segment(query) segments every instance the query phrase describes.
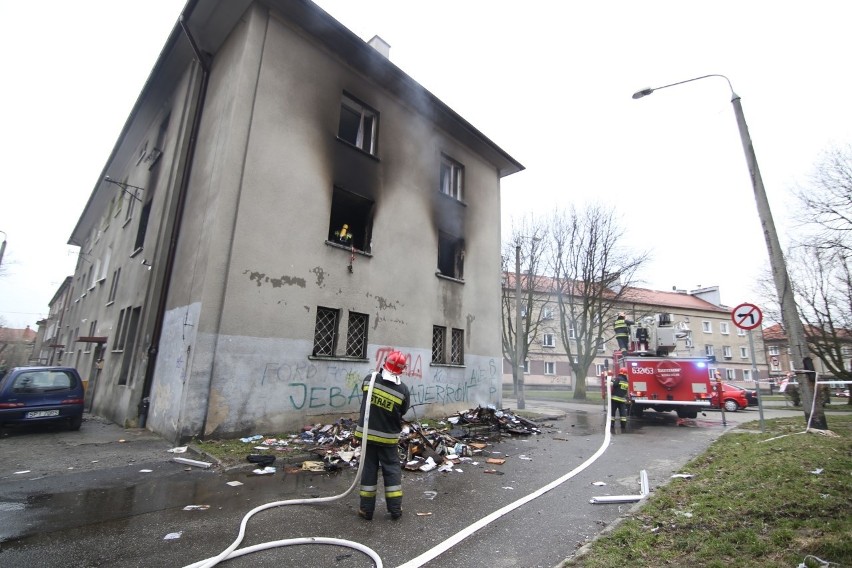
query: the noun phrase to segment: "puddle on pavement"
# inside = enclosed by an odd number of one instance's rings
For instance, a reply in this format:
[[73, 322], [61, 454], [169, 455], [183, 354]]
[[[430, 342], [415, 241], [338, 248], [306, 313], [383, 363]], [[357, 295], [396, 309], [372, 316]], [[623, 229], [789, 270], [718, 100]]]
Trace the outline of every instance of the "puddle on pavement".
[[[6, 549], [15, 542], [37, 534], [123, 520], [153, 512], [171, 510], [178, 511], [189, 505], [215, 504], [217, 508], [239, 510], [262, 503], [279, 500], [331, 496], [345, 491], [352, 482], [355, 470], [336, 473], [285, 473], [280, 471], [272, 475], [258, 476], [249, 470], [223, 474], [210, 471], [193, 471], [144, 480], [131, 486], [88, 490], [64, 493], [39, 493], [28, 496], [21, 501], [0, 501], [0, 542]], [[236, 487], [227, 485], [227, 481], [239, 481], [244, 484]]]

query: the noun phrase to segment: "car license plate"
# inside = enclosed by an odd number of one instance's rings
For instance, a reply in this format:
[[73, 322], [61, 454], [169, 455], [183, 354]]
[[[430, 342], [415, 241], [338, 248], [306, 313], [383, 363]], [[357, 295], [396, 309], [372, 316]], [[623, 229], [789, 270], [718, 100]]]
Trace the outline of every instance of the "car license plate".
[[35, 411], [27, 412], [25, 416], [27, 418], [34, 418], [59, 416], [59, 410], [48, 410], [46, 411]]

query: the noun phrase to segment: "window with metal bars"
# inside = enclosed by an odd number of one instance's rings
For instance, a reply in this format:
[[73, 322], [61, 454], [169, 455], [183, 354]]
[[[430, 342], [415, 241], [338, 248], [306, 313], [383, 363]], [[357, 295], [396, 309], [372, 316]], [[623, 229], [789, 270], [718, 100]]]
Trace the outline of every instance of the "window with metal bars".
[[432, 363], [446, 363], [446, 327], [440, 326], [433, 326], [432, 343]]
[[313, 356], [334, 356], [336, 347], [339, 310], [322, 307], [318, 307], [317, 311], [314, 340]]
[[363, 358], [367, 358], [368, 320], [368, 315], [354, 312], [349, 312], [347, 334], [346, 355], [352, 357]]
[[464, 332], [460, 329], [452, 329], [451, 336], [450, 364], [462, 365], [464, 361]]

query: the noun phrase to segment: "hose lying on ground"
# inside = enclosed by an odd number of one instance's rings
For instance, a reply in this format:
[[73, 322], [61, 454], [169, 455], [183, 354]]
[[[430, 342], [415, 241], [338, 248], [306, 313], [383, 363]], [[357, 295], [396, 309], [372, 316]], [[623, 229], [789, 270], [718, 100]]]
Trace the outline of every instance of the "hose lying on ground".
[[[363, 437], [362, 454], [353, 484], [344, 493], [331, 497], [289, 500], [272, 502], [258, 507], [246, 514], [241, 523], [238, 537], [230, 546], [217, 556], [187, 566], [184, 568], [211, 568], [223, 560], [277, 547], [301, 544], [330, 544], [353, 548], [373, 558], [376, 568], [383, 568], [383, 563], [377, 553], [368, 547], [348, 540], [320, 537], [307, 537], [272, 541], [236, 550], [244, 537], [246, 524], [251, 516], [263, 510], [285, 505], [323, 503], [338, 500], [348, 495], [359, 481], [363, 467], [367, 439], [367, 435]], [[607, 388], [606, 404], [607, 410], [604, 426], [605, 436], [602, 444], [595, 453], [581, 464], [561, 477], [536, 491], [486, 516], [413, 559], [399, 566], [398, 568], [418, 568], [451, 548], [477, 531], [510, 512], [539, 497], [577, 475], [597, 460], [606, 450], [611, 439], [609, 424], [611, 418], [610, 389]], [[370, 402], [375, 378], [373, 373], [368, 387], [366, 408], [363, 424], [365, 434], [369, 423]]]

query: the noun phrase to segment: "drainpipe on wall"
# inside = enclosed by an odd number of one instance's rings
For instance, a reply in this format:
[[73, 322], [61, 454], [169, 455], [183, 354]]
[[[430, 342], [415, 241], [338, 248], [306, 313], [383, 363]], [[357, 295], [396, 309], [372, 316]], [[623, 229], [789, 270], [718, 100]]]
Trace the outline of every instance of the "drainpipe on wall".
[[210, 67], [206, 54], [201, 52], [187, 26], [184, 13], [179, 16], [179, 23], [199, 63], [202, 72], [195, 109], [190, 128], [190, 139], [187, 145], [185, 165], [178, 189], [178, 197], [175, 214], [175, 221], [172, 228], [163, 275], [163, 287], [157, 303], [157, 310], [148, 355], [148, 359], [140, 403], [138, 407], [140, 428], [145, 427], [149, 410], [150, 396], [156, 364], [158, 346], [161, 338], [166, 309], [166, 305], [175, 259], [177, 241], [180, 233], [187, 192], [197, 141], [209, 78]]

